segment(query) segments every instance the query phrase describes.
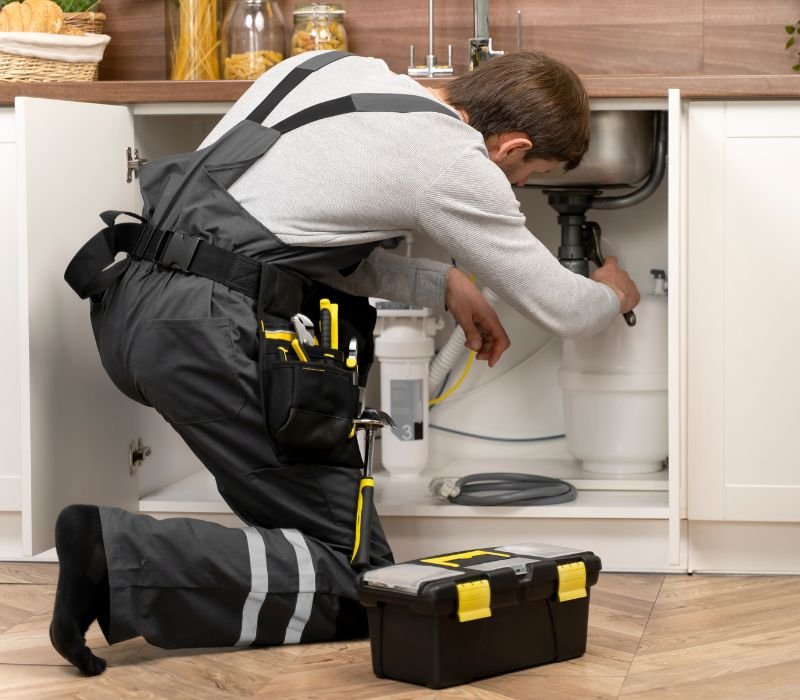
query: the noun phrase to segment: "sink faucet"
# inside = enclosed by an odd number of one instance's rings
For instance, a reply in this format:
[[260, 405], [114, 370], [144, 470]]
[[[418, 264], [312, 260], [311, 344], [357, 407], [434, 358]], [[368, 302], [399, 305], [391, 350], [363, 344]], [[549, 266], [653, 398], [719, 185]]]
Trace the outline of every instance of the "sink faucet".
[[428, 5], [428, 52], [426, 56], [426, 65], [422, 66], [418, 66], [415, 61], [415, 49], [414, 45], [410, 45], [410, 64], [407, 72], [409, 76], [420, 78], [444, 77], [453, 75], [452, 52], [452, 46], [448, 44], [448, 61], [446, 65], [441, 65], [437, 63], [437, 59], [434, 51], [434, 0], [429, 0]]
[[489, 0], [474, 0], [474, 35], [469, 42], [469, 70], [475, 70], [482, 63], [491, 58], [504, 54], [504, 51], [495, 51], [492, 47], [492, 40], [489, 34]]

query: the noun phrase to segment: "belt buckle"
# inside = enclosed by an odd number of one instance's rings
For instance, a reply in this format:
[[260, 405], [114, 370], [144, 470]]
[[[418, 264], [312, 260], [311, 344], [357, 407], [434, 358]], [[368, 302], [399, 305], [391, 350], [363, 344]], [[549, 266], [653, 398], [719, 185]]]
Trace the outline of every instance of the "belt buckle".
[[197, 237], [189, 237], [175, 231], [166, 245], [160, 260], [160, 264], [180, 271], [187, 272], [195, 254], [200, 241]]

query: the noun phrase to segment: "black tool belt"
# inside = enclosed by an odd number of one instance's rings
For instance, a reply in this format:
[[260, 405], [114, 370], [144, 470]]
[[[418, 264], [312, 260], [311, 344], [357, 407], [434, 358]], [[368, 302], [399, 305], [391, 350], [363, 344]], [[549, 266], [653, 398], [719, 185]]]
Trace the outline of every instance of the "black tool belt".
[[[270, 313], [287, 318], [299, 309], [302, 301], [302, 281], [299, 277], [244, 255], [238, 254], [177, 231], [162, 231], [132, 212], [107, 211], [100, 215], [106, 227], [93, 236], [74, 256], [65, 272], [65, 279], [72, 289], [83, 299], [91, 297], [96, 301], [125, 271], [132, 260], [146, 260], [165, 268], [196, 275], [215, 281], [259, 301], [259, 308], [269, 308]], [[116, 219], [123, 214], [138, 220], [117, 223]], [[115, 256], [121, 252], [129, 253], [127, 258], [115, 262]]]

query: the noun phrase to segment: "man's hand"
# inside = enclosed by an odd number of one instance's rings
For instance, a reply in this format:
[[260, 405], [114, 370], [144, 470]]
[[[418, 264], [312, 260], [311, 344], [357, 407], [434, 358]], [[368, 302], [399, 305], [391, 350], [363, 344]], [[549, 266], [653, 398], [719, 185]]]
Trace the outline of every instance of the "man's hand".
[[510, 345], [510, 341], [494, 310], [474, 284], [461, 271], [454, 267], [449, 270], [447, 279], [446, 304], [449, 311], [466, 335], [465, 346], [477, 353], [476, 357], [480, 360], [488, 360], [489, 367], [493, 366]]
[[597, 268], [591, 276], [593, 280], [609, 286], [616, 294], [620, 301], [620, 313], [625, 313], [632, 310], [640, 301], [640, 294], [635, 284], [627, 273], [622, 268], [618, 267], [617, 258], [609, 255], [605, 260], [605, 264], [601, 267]]

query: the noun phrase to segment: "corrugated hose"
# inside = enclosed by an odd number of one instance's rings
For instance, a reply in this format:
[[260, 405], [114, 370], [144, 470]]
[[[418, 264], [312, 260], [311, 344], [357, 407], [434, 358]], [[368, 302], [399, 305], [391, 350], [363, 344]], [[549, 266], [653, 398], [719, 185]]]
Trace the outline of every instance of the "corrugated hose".
[[578, 490], [571, 484], [559, 479], [537, 475], [514, 473], [478, 473], [459, 478], [453, 477], [439, 477], [432, 480], [429, 485], [430, 491], [439, 499], [462, 505], [478, 505], [482, 506], [499, 505], [531, 506], [563, 503], [575, 500]]

